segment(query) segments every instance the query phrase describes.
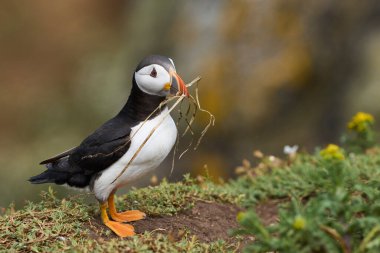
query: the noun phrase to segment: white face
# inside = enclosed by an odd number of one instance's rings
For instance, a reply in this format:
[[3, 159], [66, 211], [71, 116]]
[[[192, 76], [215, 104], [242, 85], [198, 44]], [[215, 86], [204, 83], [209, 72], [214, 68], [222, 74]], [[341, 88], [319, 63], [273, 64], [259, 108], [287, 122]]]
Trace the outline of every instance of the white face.
[[160, 65], [156, 64], [152, 64], [145, 67], [134, 73], [135, 79], [138, 86], [142, 91], [151, 95], [162, 96], [167, 96], [170, 90], [171, 78], [170, 74]]

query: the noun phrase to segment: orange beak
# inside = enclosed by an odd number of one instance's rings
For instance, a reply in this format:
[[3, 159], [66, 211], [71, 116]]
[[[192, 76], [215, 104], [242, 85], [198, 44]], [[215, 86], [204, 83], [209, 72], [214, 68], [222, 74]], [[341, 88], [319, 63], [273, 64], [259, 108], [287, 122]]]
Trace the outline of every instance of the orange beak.
[[171, 77], [172, 81], [171, 82], [170, 93], [174, 95], [181, 95], [183, 94], [189, 97], [189, 93], [185, 83], [182, 79], [175, 71], [171, 71]]

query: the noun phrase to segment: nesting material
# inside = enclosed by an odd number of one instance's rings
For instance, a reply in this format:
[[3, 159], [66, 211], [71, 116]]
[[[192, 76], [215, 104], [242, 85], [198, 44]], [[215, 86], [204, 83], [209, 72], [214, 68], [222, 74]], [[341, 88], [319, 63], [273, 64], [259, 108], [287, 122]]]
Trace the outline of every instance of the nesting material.
[[[178, 134], [176, 143], [173, 155], [173, 159], [171, 173], [173, 172], [175, 158], [177, 151], [180, 137], [184, 137], [189, 131], [193, 137], [190, 143], [186, 149], [180, 154], [179, 159], [193, 146], [193, 141], [195, 134], [191, 126], [192, 126], [198, 111], [206, 113], [209, 115], [209, 122], [202, 131], [194, 147], [194, 151], [198, 148], [204, 136], [210, 127], [215, 124], [215, 118], [213, 114], [207, 110], [201, 107], [199, 99], [198, 84], [202, 77], [197, 77], [192, 81], [185, 86], [190, 87], [196, 84], [195, 91], [195, 97], [191, 94], [188, 98], [185, 94], [172, 96], [163, 101], [143, 122], [137, 130], [126, 144], [130, 143], [133, 138], [136, 134], [149, 119], [159, 110], [165, 105], [172, 101], [175, 101], [173, 105], [169, 108], [168, 112], [156, 126], [154, 127], [127, 164], [114, 180], [113, 183], [127, 170], [130, 165], [135, 159], [153, 134], [162, 123], [170, 114], [177, 106], [178, 108], [179, 116], [176, 123], [178, 127], [180, 120], [185, 119], [187, 126], [185, 130], [182, 135]], [[189, 102], [188, 107], [184, 114], [181, 108], [183, 108], [182, 104], [185, 98]], [[188, 119], [190, 115], [190, 121]]]

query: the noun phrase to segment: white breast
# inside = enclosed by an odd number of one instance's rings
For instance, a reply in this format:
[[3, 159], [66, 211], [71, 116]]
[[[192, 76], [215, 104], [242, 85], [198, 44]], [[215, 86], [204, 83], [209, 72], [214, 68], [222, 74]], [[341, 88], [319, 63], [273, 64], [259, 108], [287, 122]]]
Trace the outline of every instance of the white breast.
[[[167, 156], [174, 145], [177, 135], [177, 129], [175, 123], [169, 114], [167, 108], [153, 119], [148, 121], [140, 128], [142, 123], [132, 128], [131, 135], [132, 138], [130, 146], [127, 152], [115, 163], [102, 172], [101, 176], [96, 179], [94, 183], [93, 191], [97, 199], [101, 201], [105, 201], [113, 190], [134, 181], [148, 172], [156, 168], [164, 159]], [[112, 183], [121, 172], [127, 165], [154, 128], [160, 125], [142, 148], [136, 157], [120, 177], [113, 183]]]

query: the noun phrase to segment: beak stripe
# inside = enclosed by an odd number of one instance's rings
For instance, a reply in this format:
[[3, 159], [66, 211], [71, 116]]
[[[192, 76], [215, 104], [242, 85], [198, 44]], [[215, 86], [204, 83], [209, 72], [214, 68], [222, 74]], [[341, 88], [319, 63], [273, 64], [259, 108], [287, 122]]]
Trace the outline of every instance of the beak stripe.
[[188, 97], [189, 97], [189, 93], [186, 86], [184, 82], [181, 78], [176, 72], [172, 72], [173, 77], [178, 85], [178, 91], [180, 94], [181, 95], [183, 94], [187, 96]]

